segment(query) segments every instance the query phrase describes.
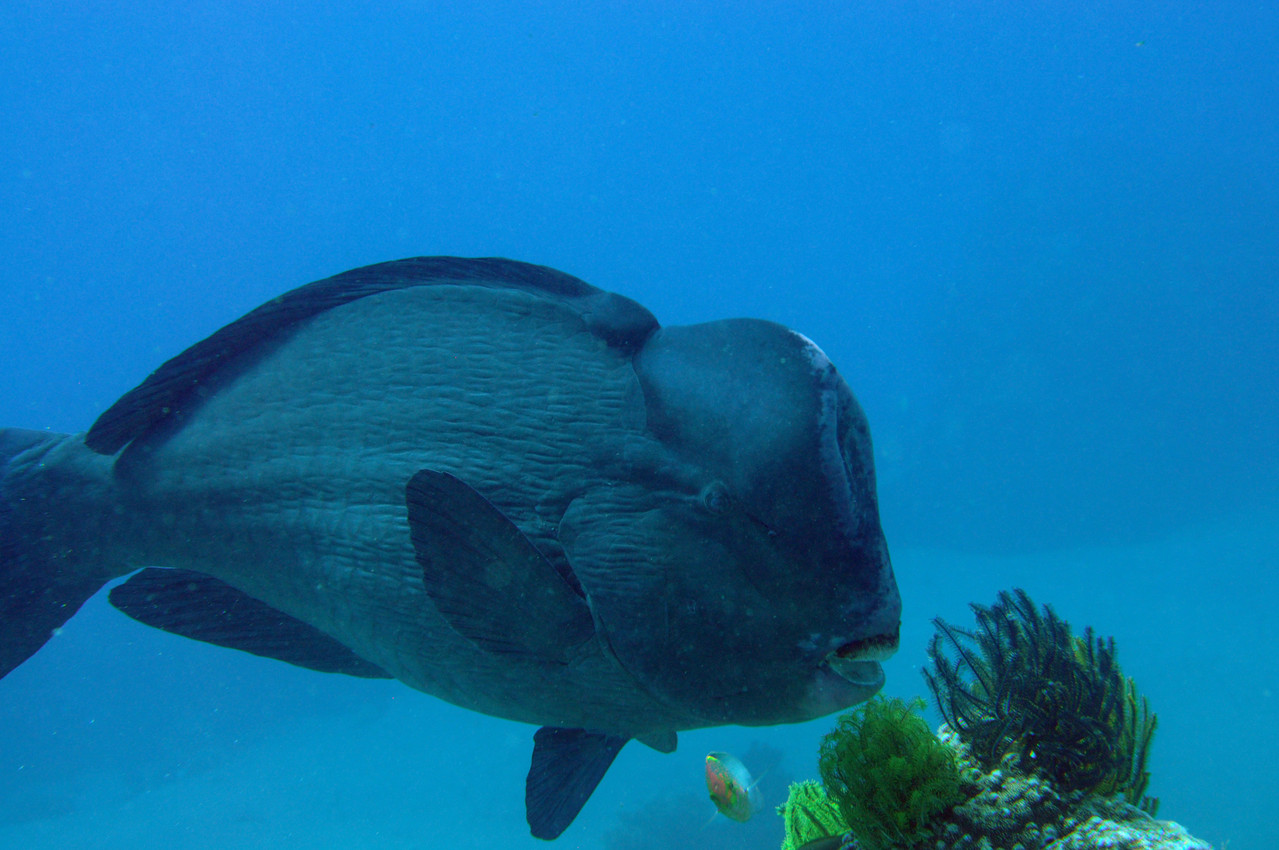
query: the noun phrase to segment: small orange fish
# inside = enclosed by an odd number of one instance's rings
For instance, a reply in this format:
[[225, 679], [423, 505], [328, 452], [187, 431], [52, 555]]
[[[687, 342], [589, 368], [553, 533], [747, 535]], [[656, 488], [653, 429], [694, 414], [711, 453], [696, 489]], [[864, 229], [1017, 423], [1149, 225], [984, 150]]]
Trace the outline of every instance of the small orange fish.
[[744, 822], [763, 806], [761, 796], [749, 772], [739, 759], [729, 754], [721, 752], [710, 752], [706, 758], [706, 780], [711, 799], [720, 813], [735, 821]]

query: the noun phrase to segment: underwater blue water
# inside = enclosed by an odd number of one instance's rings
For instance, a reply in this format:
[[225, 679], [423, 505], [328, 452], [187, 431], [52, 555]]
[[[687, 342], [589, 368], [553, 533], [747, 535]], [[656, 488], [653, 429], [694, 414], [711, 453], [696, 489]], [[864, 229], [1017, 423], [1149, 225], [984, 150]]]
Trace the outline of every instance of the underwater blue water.
[[[1020, 585], [1074, 623], [1116, 636], [1122, 661], [1159, 712], [1151, 791], [1163, 799], [1160, 814], [1231, 850], [1279, 845], [1272, 804], [1278, 798], [1279, 408], [1279, 13], [1272, 3], [805, 3], [467, 4], [9, 3], [0, 12], [0, 254], [0, 425], [79, 431], [164, 359], [283, 290], [362, 264], [412, 255], [506, 256], [553, 266], [641, 301], [668, 325], [744, 314], [784, 322], [816, 340], [840, 367], [868, 413], [876, 443], [881, 509], [905, 603], [902, 651], [888, 666], [888, 694], [924, 693], [918, 670], [934, 615], [965, 623], [967, 605]], [[326, 676], [168, 636], [127, 620], [97, 596], [36, 656], [0, 683], [0, 847], [534, 847], [523, 820], [523, 784], [533, 729], [460, 711], [397, 684]], [[701, 757], [714, 748], [775, 762], [760, 786], [777, 796], [788, 779], [813, 776], [822, 721], [798, 727], [687, 732], [674, 756], [630, 745], [559, 845], [580, 848], [777, 846], [781, 825], [766, 812], [744, 826], [714, 818], [702, 784]]]

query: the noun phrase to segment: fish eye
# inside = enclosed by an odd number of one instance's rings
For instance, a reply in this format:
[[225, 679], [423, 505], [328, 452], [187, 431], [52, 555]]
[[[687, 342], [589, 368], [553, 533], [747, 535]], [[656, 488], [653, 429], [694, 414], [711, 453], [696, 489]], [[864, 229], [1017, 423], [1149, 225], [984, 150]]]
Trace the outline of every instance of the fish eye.
[[713, 481], [704, 487], [701, 492], [699, 498], [701, 506], [709, 513], [716, 516], [721, 516], [727, 513], [731, 507], [732, 501], [727, 488], [721, 481]]

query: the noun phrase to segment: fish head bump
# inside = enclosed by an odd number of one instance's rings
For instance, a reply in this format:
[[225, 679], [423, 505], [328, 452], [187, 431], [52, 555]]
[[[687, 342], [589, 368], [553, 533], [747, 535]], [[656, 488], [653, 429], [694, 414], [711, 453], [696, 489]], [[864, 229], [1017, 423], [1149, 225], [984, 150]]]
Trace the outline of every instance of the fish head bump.
[[884, 683], [879, 662], [896, 650], [901, 604], [878, 514], [870, 434], [865, 417], [846, 383], [823, 352], [804, 336], [767, 321], [739, 319], [657, 330], [633, 358], [645, 399], [646, 445], [626, 453], [618, 480], [602, 492], [583, 495], [570, 506], [561, 527], [565, 549], [590, 599], [598, 627], [619, 661], [656, 697], [696, 718], [701, 725], [799, 722], [839, 710], [872, 696]]

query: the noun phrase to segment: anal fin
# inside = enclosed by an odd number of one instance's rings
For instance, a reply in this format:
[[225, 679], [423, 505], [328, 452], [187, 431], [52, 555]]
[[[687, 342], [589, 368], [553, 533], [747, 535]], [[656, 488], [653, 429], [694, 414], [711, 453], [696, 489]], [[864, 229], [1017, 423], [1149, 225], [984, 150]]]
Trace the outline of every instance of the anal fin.
[[393, 678], [390, 674], [360, 657], [343, 644], [316, 628], [271, 607], [223, 582], [204, 574], [185, 570], [148, 568], [141, 571], [110, 591], [109, 600], [114, 607], [139, 622], [181, 636], [274, 659], [321, 672], [333, 672], [366, 678]]

